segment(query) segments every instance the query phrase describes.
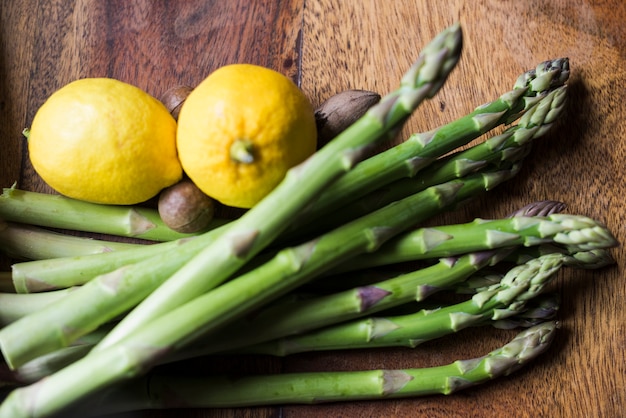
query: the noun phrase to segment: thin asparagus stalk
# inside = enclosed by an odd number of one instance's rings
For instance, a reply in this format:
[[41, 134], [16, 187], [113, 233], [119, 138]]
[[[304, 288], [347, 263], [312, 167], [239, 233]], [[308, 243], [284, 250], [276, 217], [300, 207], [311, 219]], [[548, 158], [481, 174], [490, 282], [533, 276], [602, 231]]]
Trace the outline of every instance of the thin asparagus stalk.
[[[401, 234], [384, 245], [375, 253], [367, 256], [357, 256], [348, 264], [342, 265], [333, 270], [334, 273], [423, 259], [426, 254], [430, 257], [438, 257], [480, 249], [499, 248], [505, 246], [535, 246], [541, 244], [554, 243], [563, 245], [572, 253], [615, 247], [619, 243], [602, 222], [581, 215], [553, 214], [544, 217], [536, 216], [517, 216], [505, 219], [489, 220], [477, 219], [470, 223], [459, 225], [444, 225], [436, 227], [421, 228]], [[448, 245], [454, 246], [454, 253], [448, 251]], [[467, 244], [466, 248], [461, 247], [461, 242]], [[481, 236], [482, 240], [477, 240], [477, 236]]]
[[[544, 255], [556, 253], [564, 257], [564, 264], [568, 267], [580, 269], [599, 269], [616, 263], [608, 249], [599, 249], [570, 253], [563, 248], [550, 244], [542, 244], [537, 246], [517, 248], [507, 255], [502, 261], [518, 264], [522, 264]], [[403, 274], [409, 274], [406, 270], [393, 269], [388, 271], [359, 271], [328, 276], [319, 278], [307, 286], [302, 286], [301, 290], [305, 290], [305, 299], [316, 295], [345, 290], [356, 287], [372, 285], [380, 281], [397, 277]], [[454, 284], [453, 289], [457, 294], [473, 294], [499, 282], [502, 278], [502, 272], [482, 269], [461, 283]]]
[[[293, 373], [240, 377], [219, 376], [211, 377], [184, 377], [157, 373], [125, 384], [90, 401], [87, 408], [79, 410], [85, 415], [97, 411], [101, 414], [146, 409], [240, 407], [279, 404], [305, 404], [416, 397], [439, 394], [449, 395], [468, 388], [515, 372], [546, 351], [554, 339], [558, 325], [554, 320], [524, 330], [514, 337], [512, 341], [482, 357], [456, 361], [447, 365], [413, 369]], [[10, 403], [0, 409], [0, 416], [20, 417], [21, 410], [31, 406], [26, 392], [14, 392]]]
[[[54, 195], [21, 190], [12, 187], [3, 189], [0, 199], [0, 219], [39, 226], [98, 233], [137, 238], [154, 241], [167, 241], [192, 236], [194, 234], [183, 234], [172, 230], [163, 223], [156, 210], [137, 206], [132, 207], [96, 204], [77, 200], [58, 195]], [[211, 227], [216, 227], [223, 224], [225, 220], [216, 220]]]
[[[301, 236], [311, 231], [320, 231], [379, 208], [389, 203], [415, 193], [428, 187], [470, 174], [491, 164], [499, 164], [505, 161], [514, 162], [521, 160], [528, 154], [532, 141], [546, 134], [557, 121], [563, 110], [567, 95], [567, 85], [552, 90], [529, 106], [516, 125], [508, 128], [504, 133], [492, 137], [481, 143], [439, 159], [425, 167], [419, 172], [395, 180], [356, 199], [356, 195], [349, 194], [351, 202], [339, 207], [333, 206], [332, 216], [300, 225], [286, 236]], [[389, 174], [384, 169], [369, 177], [368, 184], [378, 175]], [[365, 161], [362, 165], [369, 164], [377, 156]], [[466, 120], [462, 118], [452, 123], [460, 123]]]
[[253, 257], [269, 245], [288, 226], [290, 221], [319, 196], [327, 186], [361, 162], [369, 153], [374, 145], [399, 123], [403, 122], [422, 101], [433, 96], [439, 89], [459, 59], [462, 39], [460, 26], [456, 24], [445, 30], [426, 46], [416, 62], [403, 77], [398, 89], [382, 98], [378, 104], [372, 107], [357, 121], [303, 163], [288, 172], [284, 180], [265, 198], [241, 217], [229, 225], [227, 232], [218, 237], [153, 292], [124, 318], [119, 332], [114, 331], [114, 335], [121, 336], [148, 321], [172, 309], [221, 284]]
[[[260, 267], [220, 286], [165, 314], [145, 323], [140, 327], [107, 345], [99, 344], [85, 357], [43, 380], [58, 382], [49, 387], [42, 387], [46, 394], [39, 393], [38, 398], [45, 401], [36, 407], [59, 409], [76, 401], [93, 392], [142, 373], [166, 354], [174, 352], [199, 336], [214, 330], [230, 320], [247, 313], [298, 284], [331, 265], [338, 253], [345, 251], [344, 256], [356, 250], [355, 241], [360, 241], [360, 251], [374, 251], [377, 244], [412, 216], [438, 210], [442, 201], [449, 201], [463, 196], [463, 189], [469, 194], [476, 194], [476, 188], [483, 187], [485, 179], [480, 176], [473, 185], [446, 184], [434, 187], [424, 192], [418, 197], [397, 203], [368, 216], [372, 224], [357, 220], [305, 245], [281, 251], [276, 257]], [[98, 374], [77, 390], [64, 391], [65, 395], [59, 399], [54, 392], [63, 385], [70, 385], [69, 381], [82, 381], [87, 375]], [[8, 364], [13, 367], [29, 359], [23, 352], [16, 357], [6, 356]], [[1, 331], [3, 349], [15, 341], [7, 331], [10, 326]], [[59, 331], [63, 332], [72, 327], [64, 324]], [[117, 366], [102, 369], [106, 362]], [[31, 353], [38, 349], [35, 343], [30, 349]], [[50, 325], [46, 325], [42, 332], [48, 332]], [[389, 224], [392, 220], [400, 225]], [[33, 335], [27, 339], [32, 343]], [[23, 332], [24, 328], [14, 327]], [[108, 333], [103, 342], [112, 334]]]
[[[307, 217], [300, 217], [292, 228], [299, 228], [301, 224], [324, 216], [355, 199], [399, 179], [413, 177], [437, 158], [465, 144], [501, 124], [509, 123], [518, 118], [551, 90], [563, 85], [569, 77], [569, 61], [566, 57], [540, 63], [536, 68], [520, 75], [512, 90], [502, 95], [498, 99], [480, 106], [466, 116], [428, 132], [413, 134], [405, 141], [364, 161], [360, 166], [331, 185], [323, 195], [307, 209]], [[368, 178], [368, 182], [363, 182], [362, 178]]]
[[[131, 266], [127, 271], [139, 271], [147, 266], [149, 271], [157, 271], [169, 264], [176, 263], [173, 269], [181, 266], [216, 236], [224, 231], [229, 225], [225, 225], [200, 236], [146, 245], [141, 245], [121, 251], [87, 255], [36, 260], [16, 263], [12, 265], [12, 280], [14, 290], [20, 293], [27, 293], [47, 291], [66, 288], [85, 284], [95, 278], [115, 271], [125, 266]], [[187, 248], [183, 251], [176, 248], [184, 244]], [[154, 270], [149, 267], [154, 265]]]
[[[510, 315], [504, 310], [506, 318], [502, 317], [499, 319], [490, 319], [483, 323], [477, 323], [476, 327], [486, 325], [504, 329], [512, 329], [518, 327], [528, 327], [536, 325], [540, 322], [555, 319], [560, 306], [560, 298], [559, 294], [555, 292], [538, 294], [523, 304], [518, 304], [519, 310]], [[424, 301], [407, 303], [403, 305], [380, 312], [379, 316], [398, 316], [415, 314], [421, 310], [436, 310], [450, 305], [454, 302], [439, 300], [432, 298]], [[505, 274], [499, 274], [500, 281], [491, 284], [483, 288], [474, 289], [473, 295], [480, 292], [488, 290], [488, 287], [498, 285]]]
[[42, 228], [11, 222], [0, 221], [0, 250], [9, 256], [24, 259], [35, 260], [75, 256], [125, 250], [139, 246], [141, 244], [136, 244], [93, 239], [74, 236], [51, 231]]
[[[483, 325], [489, 320], [499, 320], [520, 313], [525, 307], [526, 302], [540, 294], [562, 265], [562, 257], [556, 253], [532, 260], [525, 264], [514, 267], [503, 277], [502, 281], [476, 294], [469, 300], [455, 304], [434, 309], [423, 309], [415, 313], [406, 315], [374, 317], [345, 322], [329, 327], [317, 328], [313, 331], [273, 340], [265, 343], [244, 345], [237, 352], [277, 355], [281, 356], [310, 351], [401, 346], [414, 348], [421, 343], [453, 333], [469, 327]], [[297, 307], [292, 315], [299, 315]]]
[[[389, 279], [397, 276], [402, 273], [396, 269], [389, 271], [382, 271], [378, 270], [370, 271], [359, 271], [352, 273], [341, 274], [340, 279], [332, 275], [319, 278], [307, 285], [303, 286], [304, 290], [311, 289], [319, 294], [319, 290], [328, 292], [331, 291], [346, 290], [353, 287], [369, 285], [385, 279]], [[565, 208], [565, 204], [561, 202], [548, 200], [531, 202], [508, 216], [547, 216], [553, 214], [562, 212]], [[476, 288], [482, 287], [485, 288], [490, 285], [500, 282], [503, 274], [494, 272], [486, 272], [483, 270], [463, 282], [455, 285], [456, 293], [476, 293]], [[516, 263], [521, 264], [533, 258], [536, 258], [542, 254], [557, 252], [565, 254], [565, 251], [546, 251], [545, 253], [537, 254], [534, 257], [530, 255], [523, 260]]]

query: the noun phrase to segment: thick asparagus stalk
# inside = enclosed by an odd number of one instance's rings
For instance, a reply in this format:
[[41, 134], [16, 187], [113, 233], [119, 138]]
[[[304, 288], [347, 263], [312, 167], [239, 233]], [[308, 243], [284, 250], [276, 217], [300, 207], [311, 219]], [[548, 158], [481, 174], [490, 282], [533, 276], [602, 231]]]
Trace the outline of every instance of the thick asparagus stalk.
[[[406, 315], [374, 317], [341, 323], [330, 327], [318, 328], [313, 331], [282, 338], [259, 344], [243, 345], [238, 352], [267, 354], [283, 356], [300, 352], [323, 350], [331, 350], [398, 346], [415, 347], [423, 342], [457, 332], [468, 327], [482, 325], [490, 320], [498, 320], [510, 317], [524, 310], [526, 302], [540, 294], [562, 265], [562, 257], [556, 253], [532, 260], [525, 264], [512, 268], [500, 282], [476, 294], [469, 300], [455, 304], [434, 309], [423, 309], [415, 313]], [[292, 315], [300, 315], [297, 311]]]
[[[292, 228], [297, 228], [302, 224], [324, 216], [355, 199], [394, 181], [407, 177], [413, 177], [421, 170], [432, 163], [434, 159], [463, 145], [501, 124], [509, 123], [521, 116], [523, 112], [531, 107], [549, 91], [563, 85], [569, 77], [569, 62], [566, 57], [540, 63], [536, 68], [520, 75], [513, 89], [492, 102], [480, 106], [466, 116], [428, 132], [414, 134], [401, 144], [380, 153], [368, 159], [352, 172], [345, 175], [331, 186], [316, 202], [307, 209], [307, 217], [300, 217]], [[362, 178], [368, 178], [368, 182], [363, 182]]]
[[35, 260], [76, 256], [124, 250], [136, 248], [139, 244], [99, 240], [74, 236], [51, 231], [29, 225], [25, 225], [12, 222], [5, 222], [0, 220], [0, 250], [10, 256], [22, 259]]
[[153, 292], [124, 318], [120, 336], [147, 321], [172, 309], [221, 284], [253, 257], [270, 244], [289, 225], [289, 221], [314, 201], [327, 186], [361, 162], [369, 153], [374, 144], [400, 123], [425, 99], [434, 96], [459, 59], [461, 47], [461, 30], [459, 25], [454, 25], [438, 35], [425, 48], [416, 62], [403, 77], [397, 90], [384, 96], [378, 104], [372, 107], [357, 121], [303, 163], [289, 171], [283, 181], [264, 199], [238, 219], [229, 224], [227, 232], [218, 237]]
[[[191, 234], [183, 234], [172, 230], [162, 222], [157, 211], [153, 209], [136, 206], [131, 207], [95, 204], [68, 198], [64, 196], [39, 193], [11, 188], [5, 188], [0, 196], [0, 219], [27, 224], [71, 230], [99, 233], [157, 241], [165, 241], [192, 236]], [[216, 220], [213, 227], [219, 226], [226, 221]]]
[[[279, 404], [300, 404], [417, 397], [438, 394], [448, 395], [502, 376], [507, 376], [523, 367], [548, 349], [556, 334], [557, 324], [554, 320], [524, 330], [514, 337], [512, 341], [482, 357], [456, 361], [447, 365], [415, 369], [294, 373], [241, 377], [185, 377], [156, 374], [130, 382], [102, 395], [99, 399], [94, 399], [82, 413], [87, 416], [94, 411], [107, 413], [146, 409], [179, 408], [206, 408], [235, 407]], [[21, 410], [29, 407], [27, 393], [16, 392], [11, 395], [14, 399], [0, 411], [0, 416], [21, 417]], [[11, 409], [12, 405], [24, 404], [22, 408]]]
[[531, 217], [519, 216], [505, 219], [491, 220], [478, 219], [463, 225], [446, 225], [417, 229], [400, 235], [388, 242], [375, 253], [366, 257], [356, 256], [350, 263], [337, 267], [333, 272], [341, 272], [423, 259], [425, 254], [435, 257], [455, 254], [448, 252], [448, 245], [454, 246], [456, 251], [464, 251], [460, 246], [461, 240], [467, 244], [465, 251], [475, 251], [480, 242], [480, 249], [498, 248], [512, 246], [535, 246], [541, 244], [554, 243], [562, 245], [572, 254], [591, 250], [615, 247], [619, 243], [602, 222], [581, 215], [561, 214], [553, 214], [544, 217], [536, 216]]

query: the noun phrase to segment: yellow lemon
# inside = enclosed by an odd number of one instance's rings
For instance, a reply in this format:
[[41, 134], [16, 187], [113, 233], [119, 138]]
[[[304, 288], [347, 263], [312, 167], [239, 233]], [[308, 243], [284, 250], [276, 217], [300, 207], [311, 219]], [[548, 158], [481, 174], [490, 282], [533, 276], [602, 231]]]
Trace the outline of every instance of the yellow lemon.
[[53, 93], [38, 110], [33, 120], [28, 139], [29, 157], [35, 170], [47, 184], [61, 194], [77, 199], [98, 203], [128, 205], [146, 201], [182, 178], [182, 169], [176, 152], [176, 122], [162, 103], [135, 86], [111, 78], [85, 78], [70, 83]]
[[304, 94], [290, 79], [278, 72], [264, 67], [247, 64], [232, 64], [220, 68], [213, 72], [192, 91], [183, 104], [178, 119], [177, 143], [179, 157], [185, 172], [204, 193], [228, 206], [249, 208], [256, 204], [280, 183], [289, 169], [302, 162], [316, 151], [316, 129], [314, 111], [310, 102]]

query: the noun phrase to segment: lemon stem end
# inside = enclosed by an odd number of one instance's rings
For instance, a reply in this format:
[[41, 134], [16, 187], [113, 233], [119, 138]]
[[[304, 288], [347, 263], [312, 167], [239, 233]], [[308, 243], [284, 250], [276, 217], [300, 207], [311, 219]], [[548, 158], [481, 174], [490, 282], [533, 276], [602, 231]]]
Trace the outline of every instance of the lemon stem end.
[[231, 159], [235, 161], [240, 163], [249, 164], [254, 162], [254, 156], [253, 152], [254, 148], [252, 141], [245, 139], [236, 139], [233, 143], [230, 148], [230, 155]]

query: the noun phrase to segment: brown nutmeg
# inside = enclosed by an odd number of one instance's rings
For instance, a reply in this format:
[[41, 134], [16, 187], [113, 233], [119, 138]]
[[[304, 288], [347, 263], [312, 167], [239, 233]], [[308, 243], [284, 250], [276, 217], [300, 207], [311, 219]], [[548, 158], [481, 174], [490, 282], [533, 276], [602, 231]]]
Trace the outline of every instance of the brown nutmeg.
[[158, 212], [163, 222], [169, 227], [177, 232], [186, 233], [194, 233], [199, 232], [207, 228], [214, 216], [215, 208], [215, 201], [204, 193], [190, 180], [186, 178], [179, 182], [161, 191], [158, 202]]
[[315, 115], [318, 134], [318, 148], [331, 140], [365, 114], [367, 110], [380, 101], [381, 97], [378, 93], [365, 90], [345, 90], [330, 97], [315, 110]]
[[186, 99], [193, 89], [192, 87], [184, 85], [180, 85], [171, 88], [164, 93], [162, 97], [161, 101], [165, 106], [173, 117], [177, 120], [182, 105]]

